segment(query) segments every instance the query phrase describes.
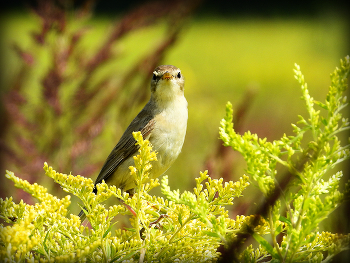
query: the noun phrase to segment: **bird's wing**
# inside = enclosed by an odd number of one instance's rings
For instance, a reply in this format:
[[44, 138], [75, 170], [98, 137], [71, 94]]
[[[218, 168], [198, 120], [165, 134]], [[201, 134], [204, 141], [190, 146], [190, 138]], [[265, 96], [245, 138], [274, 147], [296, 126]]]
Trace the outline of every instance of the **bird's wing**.
[[110, 175], [114, 173], [117, 168], [127, 159], [138, 151], [139, 147], [138, 145], [135, 145], [136, 141], [132, 136], [132, 132], [141, 131], [143, 138], [148, 138], [154, 128], [155, 123], [154, 116], [148, 112], [142, 110], [135, 118], [130, 124], [115, 147], [114, 148], [108, 157], [99, 174], [95, 182], [95, 185], [102, 182], [102, 180], [106, 180]]

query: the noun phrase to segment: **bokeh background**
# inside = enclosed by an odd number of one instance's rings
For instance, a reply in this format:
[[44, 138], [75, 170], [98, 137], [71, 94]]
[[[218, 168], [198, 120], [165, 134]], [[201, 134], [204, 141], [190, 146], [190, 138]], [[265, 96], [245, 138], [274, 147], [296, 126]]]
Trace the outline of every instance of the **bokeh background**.
[[[171, 187], [183, 191], [192, 189], [199, 172], [208, 169], [211, 177], [237, 180], [244, 172], [245, 163], [238, 154], [220, 146], [218, 129], [220, 121], [224, 116], [226, 101], [231, 101], [236, 112], [235, 127], [241, 133], [248, 130], [270, 140], [278, 139], [285, 133], [292, 134], [291, 123], [296, 123], [299, 115], [307, 116], [299, 85], [293, 75], [294, 62], [299, 64], [306, 78], [311, 95], [318, 100], [324, 100], [330, 83], [329, 75], [339, 64], [339, 59], [350, 53], [349, 39], [350, 21], [346, 1], [222, 1], [96, 1], [49, 1], [8, 2], [1, 10], [1, 142], [1, 174], [7, 169], [26, 180], [43, 184], [54, 194], [62, 197], [65, 193], [45, 176], [42, 168], [45, 161], [58, 172], [78, 174], [95, 179], [105, 159], [128, 124], [149, 99], [149, 83], [153, 69], [160, 64], [172, 64], [180, 68], [186, 79], [185, 94], [189, 104], [188, 130], [183, 150], [177, 161], [167, 172]], [[261, 193], [251, 185], [232, 209], [232, 215], [247, 214], [255, 210]], [[338, 232], [349, 230], [346, 209], [339, 209], [327, 224], [326, 230]], [[34, 203], [29, 196], [13, 187], [12, 183], [1, 177], [1, 197], [13, 196], [16, 201], [23, 199], [29, 203]], [[78, 212], [78, 206], [72, 205], [72, 213]], [[343, 139], [347, 140], [350, 134], [344, 134]], [[346, 163], [342, 167], [348, 174]], [[159, 188], [153, 194], [160, 194]]]

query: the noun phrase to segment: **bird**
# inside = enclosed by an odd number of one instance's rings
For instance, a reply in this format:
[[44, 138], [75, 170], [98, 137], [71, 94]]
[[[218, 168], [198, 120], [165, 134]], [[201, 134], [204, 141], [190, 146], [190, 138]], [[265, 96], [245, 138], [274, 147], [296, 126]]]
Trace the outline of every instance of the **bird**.
[[[108, 185], [113, 185], [125, 192], [133, 193], [133, 190], [136, 186], [134, 178], [130, 173], [129, 166], [134, 165], [134, 161], [133, 156], [137, 155], [139, 146], [135, 145], [136, 141], [131, 133], [140, 131], [144, 139], [147, 139], [151, 143], [153, 150], [157, 152], [157, 161], [152, 164], [152, 169], [150, 173], [150, 178], [156, 178], [165, 173], [177, 158], [181, 151], [184, 143], [187, 128], [188, 112], [188, 104], [184, 94], [184, 85], [185, 81], [180, 69], [172, 65], [160, 65], [154, 69], [150, 85], [151, 95], [149, 100], [144, 107], [131, 122], [121, 137], [119, 141], [110, 153], [101, 169], [95, 182], [94, 192], [97, 192], [96, 185], [100, 183], [104, 180]], [[79, 214], [82, 223], [86, 217], [83, 209]]]

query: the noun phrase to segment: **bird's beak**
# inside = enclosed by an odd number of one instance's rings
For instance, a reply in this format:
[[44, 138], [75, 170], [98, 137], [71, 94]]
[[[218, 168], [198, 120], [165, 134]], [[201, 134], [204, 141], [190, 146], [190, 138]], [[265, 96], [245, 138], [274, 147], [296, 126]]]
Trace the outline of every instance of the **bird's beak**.
[[169, 80], [173, 78], [173, 76], [168, 72], [167, 72], [163, 74], [162, 79], [166, 79]]

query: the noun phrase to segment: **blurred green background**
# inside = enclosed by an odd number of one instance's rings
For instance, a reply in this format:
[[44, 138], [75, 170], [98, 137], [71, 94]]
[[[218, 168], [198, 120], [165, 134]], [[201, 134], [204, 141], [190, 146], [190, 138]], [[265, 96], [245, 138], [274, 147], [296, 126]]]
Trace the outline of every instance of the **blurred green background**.
[[[185, 90], [189, 112], [188, 129], [182, 152], [178, 159], [166, 173], [169, 177], [170, 184], [174, 189], [191, 190], [200, 171], [207, 169], [208, 158], [214, 158], [220, 143], [218, 129], [220, 121], [224, 116], [226, 101], [231, 101], [235, 109], [244, 101], [247, 90], [253, 94], [246, 103], [247, 108], [240, 122], [240, 132], [250, 131], [270, 140], [279, 139], [284, 133], [292, 134], [291, 124], [298, 121], [297, 115], [306, 116], [306, 110], [301, 97], [301, 90], [293, 74], [294, 63], [299, 64], [308, 84], [311, 96], [318, 100], [324, 100], [330, 83], [329, 75], [339, 64], [339, 60], [349, 53], [349, 20], [345, 14], [343, 1], [313, 3], [298, 1], [291, 6], [269, 2], [264, 5], [255, 0], [249, 9], [249, 3], [225, 6], [221, 0], [215, 3], [202, 2], [197, 9], [182, 21], [181, 30], [174, 45], [168, 48], [161, 59], [161, 64], [171, 64], [180, 68], [186, 79]], [[30, 103], [23, 107], [30, 120], [36, 114], [29, 109], [43, 103], [40, 93], [42, 80], [51, 66], [50, 51], [65, 45], [68, 40], [50, 33], [46, 44], [33, 49], [32, 33], [40, 29], [40, 19], [26, 9], [11, 8], [1, 14], [2, 95], [5, 101], [9, 92], [14, 87], [23, 61], [13, 49], [14, 42], [24, 50], [28, 49], [35, 58], [34, 70], [25, 79], [23, 92]], [[162, 20], [130, 32], [111, 46], [116, 58], [108, 60], [89, 81], [89, 88], [94, 87], [107, 76], [111, 79], [109, 87], [113, 87], [113, 83], [120, 83], [119, 75], [126, 74], [139, 59], [152, 52], [173, 27]], [[126, 90], [116, 98], [114, 104], [130, 102], [126, 111], [109, 107], [103, 114], [104, 126], [88, 150], [90, 159], [78, 160], [80, 168], [92, 161], [101, 165], [120, 137], [124, 129], [146, 102], [150, 95], [148, 84], [142, 86], [146, 92], [145, 99], [133, 104], [132, 93]], [[141, 3], [131, 2], [119, 8], [101, 0], [92, 16], [76, 21], [72, 13], [68, 13], [66, 27], [68, 32], [84, 26], [88, 28], [75, 51], [84, 59], [99, 48], [115, 24]], [[19, 165], [11, 162], [15, 156], [3, 147], [1, 170], [8, 169], [34, 183], [38, 178], [59, 196], [63, 195], [62, 190], [53, 186], [49, 180], [43, 178], [45, 173], [27, 176]], [[8, 144], [19, 152], [22, 144], [12, 138], [14, 125], [3, 107], [2, 134], [2, 146]], [[65, 165], [65, 170], [60, 170], [61, 163], [70, 156], [62, 150], [58, 158], [46, 160], [39, 159], [37, 165], [42, 167], [45, 160], [59, 172], [85, 175], [72, 164]], [[233, 215], [253, 211], [257, 204], [253, 199], [261, 194], [252, 185], [244, 194], [240, 209], [233, 210]], [[237, 154], [233, 154], [233, 169], [225, 180], [237, 180], [244, 172], [244, 162]], [[13, 195], [12, 183], [2, 179], [2, 197]], [[72, 136], [71, 122], [66, 120], [62, 126], [65, 133], [64, 138]], [[84, 74], [73, 62], [68, 67], [79, 77]], [[74, 86], [74, 79], [60, 95], [63, 99], [70, 96], [69, 85]], [[208, 173], [216, 178], [222, 175], [213, 168]], [[88, 175], [95, 179], [99, 168], [94, 168]], [[46, 127], [42, 135], [43, 140], [50, 131]], [[51, 126], [56, 119], [52, 115]], [[150, 74], [144, 77], [149, 82]], [[142, 81], [135, 79], [137, 85]], [[72, 207], [74, 213], [79, 209]], [[159, 194], [159, 188], [153, 192]], [[88, 109], [84, 114], [90, 114]]]

